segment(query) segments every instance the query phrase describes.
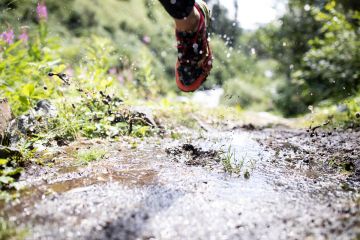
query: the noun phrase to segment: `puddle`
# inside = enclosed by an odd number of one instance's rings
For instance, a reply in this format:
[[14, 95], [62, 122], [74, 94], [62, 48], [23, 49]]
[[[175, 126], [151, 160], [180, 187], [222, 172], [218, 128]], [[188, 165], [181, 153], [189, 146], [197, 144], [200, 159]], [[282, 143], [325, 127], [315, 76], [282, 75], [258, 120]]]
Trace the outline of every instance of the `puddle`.
[[73, 179], [61, 182], [53, 183], [54, 184], [45, 185], [46, 188], [51, 190], [57, 193], [61, 193], [66, 192], [73, 189], [78, 188], [90, 186], [96, 184], [102, 184], [112, 182], [117, 182], [125, 185], [140, 186], [150, 185], [155, 183], [156, 181], [157, 172], [153, 170], [143, 170], [138, 170], [113, 171], [106, 173], [97, 174], [93, 176]]
[[79, 166], [65, 166], [67, 167], [63, 167], [58, 170], [58, 173], [63, 174], [69, 173], [76, 172], [79, 170]]
[[158, 172], [150, 169], [129, 169], [131, 170], [117, 171], [109, 171], [106, 173], [95, 174], [87, 177], [75, 178], [63, 181], [56, 182], [48, 184], [44, 184], [27, 188], [21, 191], [21, 197], [22, 198], [3, 209], [8, 213], [5, 215], [16, 215], [33, 206], [40, 200], [52, 195], [55, 193], [58, 194], [64, 193], [76, 189], [95, 185], [99, 185], [109, 183], [118, 183], [122, 185], [141, 187], [156, 184]]

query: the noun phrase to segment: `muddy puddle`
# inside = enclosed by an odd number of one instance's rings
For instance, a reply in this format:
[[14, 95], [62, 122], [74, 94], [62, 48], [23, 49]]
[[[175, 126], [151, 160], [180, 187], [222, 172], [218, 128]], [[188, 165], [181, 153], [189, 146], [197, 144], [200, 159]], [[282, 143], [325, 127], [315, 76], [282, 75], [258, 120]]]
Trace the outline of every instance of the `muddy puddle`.
[[45, 185], [44, 187], [48, 191], [52, 191], [56, 193], [63, 193], [68, 191], [72, 189], [84, 187], [93, 185], [97, 184], [101, 184], [109, 182], [117, 182], [121, 184], [128, 185], [139, 185], [141, 186], [149, 184], [153, 184], [156, 178], [156, 171], [152, 170], [129, 170], [121, 172], [109, 172], [100, 174], [96, 174], [92, 176], [77, 178], [51, 184]]
[[[327, 164], [332, 155], [344, 148], [358, 151], [357, 144], [359, 133], [347, 134], [348, 139], [354, 142], [335, 148], [346, 136], [336, 134], [314, 144], [311, 138], [298, 131], [251, 131], [238, 130], [231, 132], [214, 132], [182, 141], [166, 139], [147, 139], [138, 143], [137, 148], [133, 149], [126, 143], [109, 143], [109, 157], [82, 167], [64, 166], [54, 174], [42, 175], [42, 185], [35, 173], [26, 180], [31, 184], [33, 178], [37, 184], [28, 189], [28, 194], [19, 203], [8, 208], [7, 214], [9, 219], [18, 225], [31, 230], [28, 239], [355, 239], [360, 236], [359, 188], [356, 179], [356, 170], [346, 173]], [[241, 165], [240, 174], [228, 173], [224, 171], [224, 157], [234, 166]], [[344, 159], [350, 161], [353, 155], [342, 151]], [[249, 171], [249, 177], [244, 177], [244, 171]], [[349, 189], [344, 189], [343, 183], [348, 184]]]

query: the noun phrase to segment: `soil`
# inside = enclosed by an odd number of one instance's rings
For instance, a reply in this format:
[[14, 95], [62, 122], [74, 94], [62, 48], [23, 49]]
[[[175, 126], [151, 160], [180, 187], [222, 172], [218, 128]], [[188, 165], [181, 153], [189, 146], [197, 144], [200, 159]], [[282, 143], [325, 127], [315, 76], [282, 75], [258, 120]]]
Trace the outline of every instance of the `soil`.
[[[55, 149], [50, 153], [51, 167], [32, 165], [20, 179], [25, 188], [20, 199], [4, 206], [2, 211], [6, 218], [21, 228], [29, 229], [28, 239], [360, 239], [360, 193], [359, 188], [360, 158], [360, 132], [318, 132], [317, 137], [304, 130], [294, 130], [283, 128], [259, 129], [251, 126], [230, 131], [216, 130], [187, 137], [187, 141], [153, 137], [137, 140], [136, 149], [132, 138], [124, 138], [119, 141], [83, 140]], [[83, 165], [74, 160], [74, 154], [78, 151], [92, 147], [107, 149], [107, 154], [103, 159]], [[229, 149], [234, 152], [233, 165], [241, 164], [241, 174], [225, 173], [221, 160]], [[249, 173], [245, 178], [243, 172]]]

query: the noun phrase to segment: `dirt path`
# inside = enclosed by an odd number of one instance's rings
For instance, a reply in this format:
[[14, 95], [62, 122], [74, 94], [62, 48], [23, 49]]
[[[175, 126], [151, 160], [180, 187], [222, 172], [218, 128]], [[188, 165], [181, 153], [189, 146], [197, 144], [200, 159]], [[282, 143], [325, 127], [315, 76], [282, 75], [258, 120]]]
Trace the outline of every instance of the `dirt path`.
[[[31, 167], [23, 178], [24, 185], [31, 186], [19, 203], [4, 208], [10, 220], [29, 229], [28, 239], [356, 239], [360, 237], [359, 180], [360, 133], [350, 132], [325, 134], [314, 138], [304, 131], [286, 130], [261, 130], [247, 131], [240, 129], [226, 132], [214, 132], [195, 139], [180, 141], [168, 139], [149, 138], [139, 143], [135, 149], [131, 140], [118, 142], [88, 141], [73, 144], [60, 150], [54, 167]], [[95, 147], [105, 148], [108, 153], [105, 159], [84, 166], [76, 167], [66, 155], [80, 148]], [[223, 173], [223, 167], [213, 150], [221, 150], [235, 152], [235, 162], [245, 161], [240, 174]], [[349, 170], [348, 174], [340, 173], [342, 168]], [[250, 174], [250, 179], [243, 176], [247, 170]]]

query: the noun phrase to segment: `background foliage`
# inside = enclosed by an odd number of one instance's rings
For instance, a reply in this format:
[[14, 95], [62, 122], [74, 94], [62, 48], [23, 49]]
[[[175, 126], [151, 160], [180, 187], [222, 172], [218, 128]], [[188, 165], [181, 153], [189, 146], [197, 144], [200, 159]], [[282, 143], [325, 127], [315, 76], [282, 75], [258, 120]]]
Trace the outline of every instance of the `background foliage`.
[[278, 108], [286, 115], [292, 115], [306, 112], [309, 105], [318, 104], [323, 101], [329, 100], [336, 104], [345, 99], [358, 94], [360, 83], [359, 25], [359, 1], [307, 1], [289, 0], [287, 13], [277, 21], [265, 26], [256, 31], [249, 40], [250, 45], [259, 50], [260, 58], [274, 58], [280, 63], [278, 71], [285, 74], [287, 81], [283, 82], [278, 89], [278, 95], [275, 101]]
[[[19, 37], [23, 25], [27, 26], [30, 37], [28, 45], [18, 42], [10, 46], [2, 43], [0, 70], [1, 94], [10, 98], [15, 113], [19, 114], [29, 109], [38, 99], [55, 98], [62, 95], [61, 80], [53, 78], [49, 79], [46, 75], [48, 71], [66, 72], [75, 76], [80, 86], [114, 89], [125, 98], [132, 97], [154, 98], [177, 90], [173, 79], [176, 56], [173, 23], [157, 1], [143, 0], [68, 0], [60, 1], [46, 0], [49, 16], [45, 27], [40, 24], [35, 11], [37, 0], [23, 1], [3, 0], [0, 4], [1, 13], [0, 17], [1, 31], [12, 28]], [[213, 72], [206, 83], [205, 88], [223, 87], [225, 91], [222, 102], [228, 105], [238, 105], [244, 108], [277, 112], [289, 116], [306, 113], [309, 105], [338, 104], [349, 98], [359, 94], [359, 0], [288, 0], [286, 13], [278, 20], [261, 27], [255, 31], [246, 31], [241, 29], [238, 23], [229, 17], [226, 10], [215, 1], [212, 5], [213, 19], [210, 36], [215, 59]]]

